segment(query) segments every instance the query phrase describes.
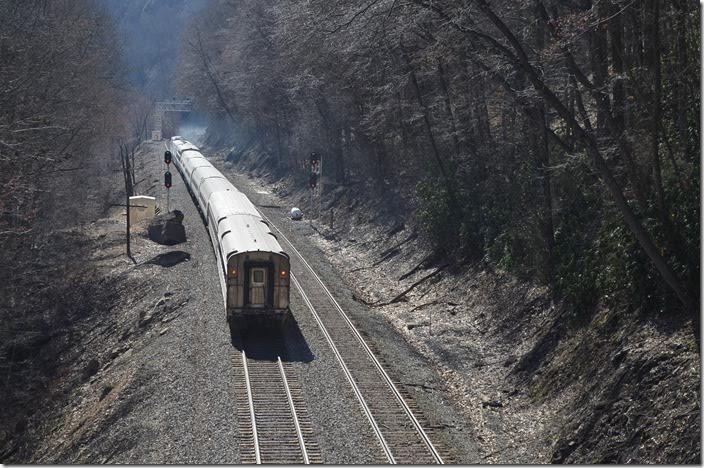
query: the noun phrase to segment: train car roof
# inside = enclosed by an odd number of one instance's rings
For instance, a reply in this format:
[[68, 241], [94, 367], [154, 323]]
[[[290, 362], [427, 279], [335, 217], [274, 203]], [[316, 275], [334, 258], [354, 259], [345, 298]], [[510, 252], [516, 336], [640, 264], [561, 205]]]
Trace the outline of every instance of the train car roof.
[[[201, 183], [203, 179], [210, 178], [217, 178], [226, 180], [224, 176], [216, 169], [210, 165], [203, 165], [201, 166], [195, 166], [191, 175], [191, 180], [199, 184]], [[195, 190], [201, 190], [199, 185], [193, 188]]]
[[185, 150], [188, 152], [183, 153], [182, 151], [182, 158], [180, 158], [184, 161], [187, 161], [202, 160], [212, 165], [204, 155], [198, 151], [196, 150]]
[[235, 186], [228, 180], [224, 177], [220, 178], [209, 178], [205, 180], [200, 188], [202, 190], [207, 190], [210, 195], [223, 191], [228, 191], [239, 192]]
[[255, 207], [247, 197], [241, 191], [235, 189], [234, 191], [222, 191], [213, 193], [209, 200], [210, 208], [216, 221], [224, 217], [234, 214], [245, 214], [261, 218]]
[[179, 151], [183, 152], [186, 151], [194, 151], [199, 152], [199, 148], [189, 142], [186, 142], [182, 143], [176, 142], [175, 144]]
[[245, 213], [239, 214], [232, 214], [221, 220], [219, 224], [218, 236], [220, 237], [224, 256], [227, 258], [232, 255], [259, 251], [270, 252], [278, 254], [284, 254], [283, 250], [275, 237], [271, 232], [268, 226], [260, 217]]
[[191, 155], [190, 157], [183, 158], [182, 163], [185, 169], [189, 172], [189, 176], [191, 175], [190, 173], [196, 168], [210, 168], [215, 169], [212, 165], [206, 158], [199, 156], [195, 155]]
[[239, 192], [230, 181], [225, 178], [206, 178], [200, 185], [199, 189], [202, 194], [202, 199], [206, 206], [210, 204], [212, 196], [217, 193], [230, 191], [233, 192]]

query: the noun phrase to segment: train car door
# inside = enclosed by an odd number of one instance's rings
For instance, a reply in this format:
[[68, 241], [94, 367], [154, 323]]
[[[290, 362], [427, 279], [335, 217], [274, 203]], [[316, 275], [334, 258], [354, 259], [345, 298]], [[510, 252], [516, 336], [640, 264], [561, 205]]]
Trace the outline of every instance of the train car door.
[[269, 263], [254, 263], [256, 264], [246, 265], [245, 278], [247, 286], [245, 290], [245, 307], [262, 308], [272, 305], [273, 289], [273, 279], [272, 275], [273, 269]]
[[261, 267], [257, 267], [250, 270], [250, 283], [249, 292], [250, 306], [255, 307], [264, 307], [266, 303], [266, 269]]

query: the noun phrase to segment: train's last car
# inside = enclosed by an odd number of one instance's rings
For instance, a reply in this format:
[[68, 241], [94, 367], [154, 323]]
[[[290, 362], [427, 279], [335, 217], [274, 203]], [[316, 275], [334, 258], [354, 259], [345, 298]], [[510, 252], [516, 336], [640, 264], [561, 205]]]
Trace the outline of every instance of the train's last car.
[[225, 286], [225, 301], [228, 321], [232, 328], [243, 327], [250, 318], [272, 319], [282, 322], [289, 316], [290, 266], [289, 257], [282, 249], [275, 236], [249, 199], [232, 185], [200, 152], [197, 147], [180, 137], [172, 137], [168, 144], [175, 163], [201, 212], [210, 235]]

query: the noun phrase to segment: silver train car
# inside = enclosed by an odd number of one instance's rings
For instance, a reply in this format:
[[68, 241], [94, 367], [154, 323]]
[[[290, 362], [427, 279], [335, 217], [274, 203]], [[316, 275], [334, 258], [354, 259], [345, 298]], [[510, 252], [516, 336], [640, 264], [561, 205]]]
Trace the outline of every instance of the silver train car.
[[231, 328], [246, 327], [246, 318], [252, 317], [276, 320], [282, 322], [289, 316], [290, 272], [290, 257], [284, 252], [275, 236], [249, 199], [232, 184], [204, 157], [196, 146], [179, 136], [174, 136], [166, 144], [172, 155], [172, 161], [180, 173], [203, 218], [210, 236], [225, 287], [225, 298], [227, 318]]

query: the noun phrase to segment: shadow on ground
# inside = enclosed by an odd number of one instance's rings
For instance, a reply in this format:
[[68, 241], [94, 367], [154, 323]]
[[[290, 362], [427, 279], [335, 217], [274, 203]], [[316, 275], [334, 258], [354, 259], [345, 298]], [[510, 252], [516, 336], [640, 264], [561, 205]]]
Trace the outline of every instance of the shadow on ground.
[[152, 264], [167, 268], [172, 267], [182, 262], [190, 260], [191, 256], [189, 253], [182, 251], [172, 251], [160, 254], [145, 262], [145, 264]]
[[231, 330], [231, 341], [234, 348], [239, 351], [244, 351], [250, 359], [261, 360], [276, 360], [278, 356], [285, 362], [311, 362], [314, 357], [294, 317], [290, 315], [284, 324], [280, 324], [274, 321], [269, 322], [257, 320], [246, 321], [240, 322], [241, 327]]

